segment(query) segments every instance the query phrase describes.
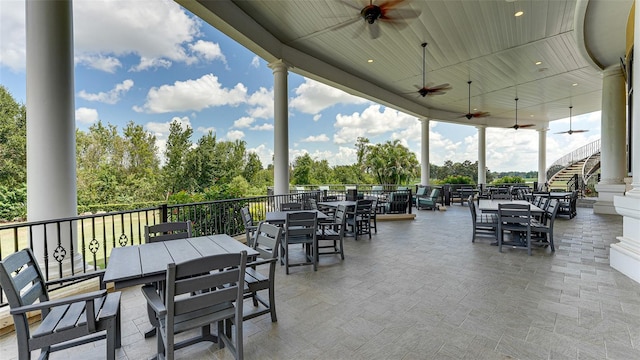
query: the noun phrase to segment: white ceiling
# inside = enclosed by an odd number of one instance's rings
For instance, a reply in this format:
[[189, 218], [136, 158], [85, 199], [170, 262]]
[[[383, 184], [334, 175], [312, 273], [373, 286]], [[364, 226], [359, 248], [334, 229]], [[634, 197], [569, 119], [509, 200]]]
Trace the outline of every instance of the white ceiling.
[[[601, 110], [601, 67], [617, 65], [625, 50], [625, 27], [633, 0], [406, 0], [387, 14], [400, 20], [393, 23], [377, 21], [381, 36], [372, 40], [366, 28], [371, 26], [362, 19], [355, 21], [361, 8], [368, 4], [368, 0], [175, 0], [189, 10], [269, 62], [281, 59], [290, 66], [290, 71], [309, 77], [419, 117], [426, 116], [437, 120], [493, 126], [509, 126], [515, 123], [515, 100], [518, 96], [518, 124], [533, 123], [538, 128], [548, 127], [546, 122], [568, 117], [570, 103], [575, 115]], [[453, 88], [444, 95], [420, 97], [415, 86], [422, 87], [422, 42], [426, 42], [426, 83], [449, 83]], [[471, 110], [490, 112], [490, 117], [469, 119], [462, 117], [468, 111], [468, 80], [471, 80]], [[406, 13], [420, 13], [417, 18], [402, 19]], [[513, 15], [518, 9], [525, 12], [520, 18]], [[374, 4], [381, 5], [386, 0], [375, 0]]]

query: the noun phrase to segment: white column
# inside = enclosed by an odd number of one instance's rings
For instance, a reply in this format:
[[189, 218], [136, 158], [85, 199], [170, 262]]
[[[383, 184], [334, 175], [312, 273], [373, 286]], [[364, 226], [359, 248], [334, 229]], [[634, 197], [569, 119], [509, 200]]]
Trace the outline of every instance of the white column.
[[281, 195], [289, 193], [289, 153], [288, 130], [288, 67], [283, 61], [279, 60], [268, 65], [272, 69], [274, 77], [274, 195]]
[[[27, 220], [35, 221], [77, 216], [76, 162], [75, 157], [74, 76], [72, 0], [48, 1], [26, 0], [26, 44], [27, 146]], [[47, 226], [46, 245], [43, 227], [34, 229], [32, 240], [34, 251], [42, 266], [47, 258], [51, 278], [58, 277], [58, 263], [54, 258], [64, 254], [62, 262], [64, 275], [70, 270], [72, 259], [75, 268], [81, 267], [82, 262], [77, 246], [75, 224], [66, 223], [61, 226], [59, 236], [57, 227], [53, 225]]]
[[533, 189], [535, 190], [543, 189], [541, 188], [547, 183], [546, 168], [546, 132], [549, 130], [545, 124], [544, 128], [536, 130], [538, 131], [539, 148], [538, 151], [538, 189]]
[[[632, 148], [629, 150], [632, 157], [632, 190], [626, 192], [625, 196], [614, 196], [614, 204], [616, 212], [623, 216], [623, 235], [616, 238], [621, 242], [610, 245], [610, 264], [614, 268], [637, 282], [640, 282], [640, 90], [633, 93], [632, 125]], [[634, 46], [636, 49], [640, 48], [640, 26], [634, 27]], [[640, 75], [638, 71], [633, 71], [633, 84], [640, 84]], [[635, 19], [640, 19], [640, 6], [635, 6]]]
[[486, 185], [486, 125], [479, 125], [475, 127], [478, 129], [478, 185], [480, 185], [484, 188]]
[[421, 185], [426, 186], [430, 185], [430, 174], [429, 151], [429, 118], [420, 119], [421, 123]]
[[605, 214], [617, 214], [613, 204], [613, 197], [624, 195], [625, 189], [624, 177], [626, 176], [626, 115], [625, 84], [623, 74], [618, 64], [605, 69], [603, 76], [601, 121], [601, 181], [595, 186], [598, 193], [598, 199], [593, 208], [594, 213]]

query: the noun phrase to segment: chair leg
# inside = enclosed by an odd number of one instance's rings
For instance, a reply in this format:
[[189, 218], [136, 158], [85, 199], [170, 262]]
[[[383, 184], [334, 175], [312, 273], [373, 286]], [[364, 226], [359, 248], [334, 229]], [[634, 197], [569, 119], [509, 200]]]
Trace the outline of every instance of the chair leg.
[[270, 281], [270, 286], [268, 290], [269, 292], [268, 297], [269, 295], [269, 305], [271, 317], [272, 322], [277, 322], [276, 308], [275, 297], [274, 285], [273, 281]]
[[106, 334], [106, 352], [107, 352], [106, 356], [107, 360], [115, 360], [116, 339], [118, 335], [117, 332], [115, 319], [111, 319], [107, 327]]
[[555, 252], [554, 242], [553, 237], [553, 233], [551, 230], [548, 234], [549, 241], [552, 253], [553, 252]]

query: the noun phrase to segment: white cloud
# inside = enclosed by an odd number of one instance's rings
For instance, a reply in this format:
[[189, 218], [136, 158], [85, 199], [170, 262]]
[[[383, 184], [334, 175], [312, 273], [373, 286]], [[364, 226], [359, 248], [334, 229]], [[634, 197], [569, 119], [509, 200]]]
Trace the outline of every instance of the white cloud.
[[196, 43], [189, 45], [189, 47], [193, 53], [201, 56], [205, 59], [210, 61], [219, 59], [224, 63], [226, 63], [226, 59], [221, 50], [219, 44], [208, 41], [198, 40]]
[[219, 82], [217, 77], [212, 74], [207, 74], [196, 80], [177, 81], [172, 85], [163, 85], [158, 88], [154, 87], [149, 90], [145, 104], [141, 107], [135, 106], [134, 110], [138, 112], [157, 113], [162, 113], [176, 111], [199, 111], [205, 108], [228, 105], [235, 106], [245, 101], [247, 89], [243, 84], [239, 83], [232, 89], [223, 88]]
[[75, 110], [75, 120], [78, 122], [86, 124], [91, 124], [99, 120], [98, 111], [95, 109], [83, 107], [81, 107]]
[[315, 114], [337, 104], [364, 104], [370, 102], [362, 98], [351, 95], [343, 91], [310, 79], [305, 79], [305, 82], [300, 85], [295, 91], [297, 96], [290, 100], [289, 104], [291, 108], [295, 109], [308, 114]]
[[306, 154], [309, 154], [313, 160], [327, 160], [330, 166], [343, 165], [350, 165], [356, 162], [357, 158], [357, 151], [355, 148], [340, 146], [337, 151], [325, 150], [320, 150], [310, 151], [306, 149], [289, 149], [289, 158], [290, 162], [294, 162], [295, 158]]
[[0, 66], [5, 66], [14, 71], [21, 71], [25, 69], [26, 65], [26, 45], [25, 22], [25, 1], [8, 1], [2, 0], [0, 8], [0, 32], [1, 36], [0, 47]]
[[318, 121], [319, 121], [322, 116], [321, 114], [315, 114], [313, 117], [313, 121], [317, 122]]
[[255, 121], [255, 119], [250, 117], [242, 117], [234, 121], [233, 127], [236, 128], [247, 128], [251, 126]]
[[201, 126], [197, 128], [196, 131], [204, 134], [208, 134], [210, 132], [215, 135], [216, 131], [215, 127], [203, 127]]
[[262, 86], [259, 90], [249, 96], [247, 103], [252, 107], [247, 111], [252, 118], [273, 118], [273, 110], [274, 104], [273, 89], [267, 89]]
[[250, 130], [263, 131], [272, 131], [274, 128], [273, 124], [267, 123], [265, 123], [261, 125], [252, 126], [250, 129]]
[[128, 79], [119, 84], [116, 84], [114, 88], [107, 92], [100, 92], [96, 94], [87, 93], [86, 91], [82, 90], [78, 93], [78, 96], [83, 99], [90, 101], [96, 101], [109, 104], [116, 104], [120, 100], [121, 96], [127, 92], [133, 87], [134, 83], [132, 80]]
[[97, 55], [84, 55], [82, 56], [76, 56], [75, 61], [78, 64], [82, 64], [88, 67], [103, 71], [109, 73], [115, 73], [118, 68], [122, 67], [122, 63], [116, 58], [111, 56]]
[[330, 138], [325, 134], [319, 134], [321, 135], [314, 136], [312, 135], [300, 141], [305, 142], [325, 142], [330, 141]]
[[372, 137], [397, 130], [409, 128], [419, 122], [416, 118], [386, 107], [381, 111], [382, 105], [371, 105], [362, 112], [362, 114], [356, 112], [350, 115], [337, 114], [334, 126], [338, 129], [334, 136], [334, 142], [338, 144], [355, 144], [358, 137]]
[[232, 141], [236, 140], [240, 140], [245, 137], [245, 133], [243, 131], [237, 130], [232, 130], [228, 132], [227, 131], [226, 138], [227, 140]]
[[145, 125], [146, 129], [148, 130], [158, 137], [168, 137], [170, 130], [170, 124], [175, 121], [179, 122], [182, 129], [185, 130], [192, 127], [191, 123], [188, 117], [173, 117], [170, 121], [161, 123], [155, 122], [150, 122]]
[[79, 56], [102, 54], [117, 56], [134, 55], [140, 57], [140, 63], [132, 69], [137, 71], [155, 67], [168, 67], [173, 61], [183, 62], [189, 64], [198, 60], [186, 51], [185, 46], [200, 35], [200, 23], [175, 2], [166, 0], [160, 1], [135, 1], [123, 2], [119, 1], [75, 0], [74, 5], [74, 37], [76, 52]]
[[247, 152], [253, 152], [257, 154], [261, 161], [264, 168], [268, 167], [266, 166], [273, 163], [273, 149], [267, 148], [266, 144], [261, 144], [254, 148], [249, 148], [248, 147]]
[[254, 56], [252, 59], [251, 64], [252, 67], [257, 68], [259, 67], [260, 63], [260, 58], [258, 56]]

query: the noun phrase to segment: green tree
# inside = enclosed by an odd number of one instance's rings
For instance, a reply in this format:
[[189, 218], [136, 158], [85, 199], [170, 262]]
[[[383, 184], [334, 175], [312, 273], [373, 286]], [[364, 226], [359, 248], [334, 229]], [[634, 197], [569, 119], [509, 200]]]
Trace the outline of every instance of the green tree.
[[243, 177], [249, 182], [251, 183], [255, 181], [258, 174], [263, 168], [261, 161], [257, 153], [253, 152], [248, 152], [246, 156], [246, 160], [244, 169], [242, 173]]
[[378, 144], [370, 146], [366, 149], [364, 157], [364, 163], [366, 167], [372, 174], [377, 182], [381, 184], [406, 184], [419, 173], [419, 165], [415, 154], [411, 152], [408, 148], [402, 145], [399, 140], [389, 141], [382, 144]]
[[164, 190], [169, 194], [177, 192], [181, 190], [188, 190], [190, 187], [189, 179], [185, 176], [185, 166], [187, 157], [191, 143], [191, 137], [193, 130], [188, 126], [183, 129], [181, 123], [175, 120], [170, 123], [170, 130], [167, 141], [167, 146], [165, 152], [165, 165], [163, 169], [163, 182], [166, 188]]
[[0, 184], [12, 188], [22, 187], [26, 182], [26, 108], [23, 104], [18, 104], [5, 87], [0, 85]]
[[291, 183], [294, 184], [304, 185], [305, 184], [312, 184], [312, 176], [314, 161], [308, 153], [305, 153], [304, 155], [296, 157], [294, 161], [292, 166], [293, 170], [292, 169]]

